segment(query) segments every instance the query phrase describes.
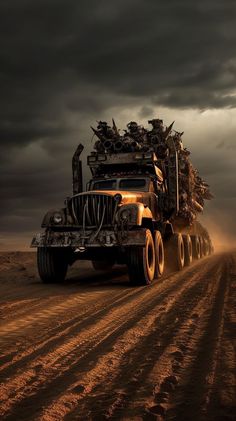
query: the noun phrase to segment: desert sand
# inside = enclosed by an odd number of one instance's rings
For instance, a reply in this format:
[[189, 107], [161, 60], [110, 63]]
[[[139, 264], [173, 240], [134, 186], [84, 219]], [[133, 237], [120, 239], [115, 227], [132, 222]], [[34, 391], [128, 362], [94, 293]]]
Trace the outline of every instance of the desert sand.
[[148, 287], [130, 287], [124, 267], [118, 267], [108, 273], [94, 271], [88, 262], [77, 263], [69, 272], [67, 280], [63, 284], [43, 285], [37, 275], [35, 253], [7, 252], [0, 254], [0, 308], [1, 312], [0, 331], [1, 342], [0, 347], [0, 417], [5, 420], [107, 420], [207, 420], [228, 421], [236, 418], [235, 346], [236, 334], [236, 252], [219, 253], [195, 263], [181, 272], [168, 274]]

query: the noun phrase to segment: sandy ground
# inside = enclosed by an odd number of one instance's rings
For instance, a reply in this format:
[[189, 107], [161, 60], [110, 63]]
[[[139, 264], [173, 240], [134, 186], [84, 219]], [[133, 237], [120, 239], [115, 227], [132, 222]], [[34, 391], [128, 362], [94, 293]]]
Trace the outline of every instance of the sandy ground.
[[181, 272], [165, 276], [150, 287], [130, 288], [124, 268], [117, 268], [109, 273], [95, 272], [88, 263], [77, 264], [69, 273], [69, 279], [61, 285], [43, 285], [37, 277], [34, 253], [0, 253], [0, 297], [1, 303], [0, 342], [0, 391], [0, 419], [15, 420], [122, 420], [212, 420], [223, 421], [236, 419], [235, 345], [236, 333], [236, 253], [217, 254], [196, 263]]

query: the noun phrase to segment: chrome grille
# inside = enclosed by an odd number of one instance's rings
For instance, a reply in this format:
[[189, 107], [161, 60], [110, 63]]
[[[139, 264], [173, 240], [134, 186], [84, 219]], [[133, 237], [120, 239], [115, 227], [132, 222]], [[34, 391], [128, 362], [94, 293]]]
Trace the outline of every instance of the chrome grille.
[[94, 226], [98, 227], [102, 222], [102, 225], [112, 225], [113, 221], [114, 211], [115, 213], [116, 202], [112, 195], [95, 193], [89, 194], [81, 194], [77, 195], [72, 198], [72, 207], [74, 215], [77, 220], [78, 224], [82, 226]]

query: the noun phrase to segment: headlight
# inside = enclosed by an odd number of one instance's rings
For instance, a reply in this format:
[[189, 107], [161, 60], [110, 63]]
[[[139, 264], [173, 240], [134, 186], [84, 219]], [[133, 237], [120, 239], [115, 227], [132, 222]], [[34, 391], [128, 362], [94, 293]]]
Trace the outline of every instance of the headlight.
[[138, 210], [137, 206], [131, 205], [127, 205], [129, 206], [125, 206], [122, 210], [122, 206], [120, 209], [118, 213], [118, 221], [131, 224], [136, 224], [137, 220], [137, 216]]
[[119, 205], [121, 203], [122, 199], [122, 195], [118, 193], [114, 195], [114, 199]]
[[124, 221], [128, 221], [127, 222], [131, 219], [131, 214], [130, 210], [125, 210], [127, 209], [123, 210], [124, 211], [120, 212], [120, 219]]
[[55, 212], [57, 213], [54, 213], [53, 217], [53, 221], [55, 224], [59, 224], [62, 223], [63, 218], [61, 214], [59, 212]]
[[60, 210], [53, 209], [49, 210], [44, 217], [41, 226], [42, 228], [49, 227], [55, 225], [62, 225], [67, 224], [67, 218], [68, 220], [66, 213], [68, 208], [64, 209], [58, 209]]

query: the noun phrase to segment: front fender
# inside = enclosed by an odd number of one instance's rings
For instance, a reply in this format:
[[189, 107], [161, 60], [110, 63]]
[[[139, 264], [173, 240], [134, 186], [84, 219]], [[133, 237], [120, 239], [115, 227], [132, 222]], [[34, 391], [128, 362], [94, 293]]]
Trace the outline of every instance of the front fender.
[[151, 219], [152, 221], [153, 216], [151, 211], [149, 207], [148, 206], [141, 203], [138, 203], [138, 212], [137, 225], [142, 225], [142, 219], [144, 218]]

